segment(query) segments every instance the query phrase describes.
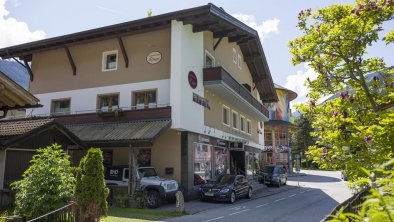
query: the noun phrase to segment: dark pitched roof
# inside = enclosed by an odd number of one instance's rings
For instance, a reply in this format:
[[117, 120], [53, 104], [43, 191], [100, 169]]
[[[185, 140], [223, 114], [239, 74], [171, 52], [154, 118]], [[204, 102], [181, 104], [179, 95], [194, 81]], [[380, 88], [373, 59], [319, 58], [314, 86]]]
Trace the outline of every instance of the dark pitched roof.
[[17, 136], [25, 134], [30, 132], [33, 130], [46, 125], [49, 123], [53, 122], [53, 119], [50, 119], [46, 118], [44, 119], [20, 119], [14, 120], [0, 121], [0, 138], [2, 137]]
[[31, 61], [33, 53], [54, 49], [68, 47], [74, 45], [120, 37], [149, 31], [170, 26], [172, 20], [182, 21], [184, 25], [189, 24], [193, 26], [193, 32], [209, 31], [213, 32], [214, 38], [228, 37], [229, 41], [237, 43], [240, 47], [244, 56], [244, 59], [252, 75], [253, 80], [259, 92], [263, 102], [274, 102], [278, 100], [272, 78], [260, 40], [257, 31], [246, 25], [230, 15], [220, 8], [212, 4], [202, 6], [173, 12], [132, 21], [90, 30], [62, 36], [0, 49], [0, 55], [3, 59], [15, 57], [19, 57], [27, 61]]
[[152, 143], [154, 139], [158, 137], [162, 131], [170, 127], [171, 123], [171, 120], [146, 120], [145, 121], [115, 122], [86, 123], [65, 125], [65, 127], [87, 144], [102, 144], [117, 143], [119, 144], [124, 143], [128, 143], [143, 142]]

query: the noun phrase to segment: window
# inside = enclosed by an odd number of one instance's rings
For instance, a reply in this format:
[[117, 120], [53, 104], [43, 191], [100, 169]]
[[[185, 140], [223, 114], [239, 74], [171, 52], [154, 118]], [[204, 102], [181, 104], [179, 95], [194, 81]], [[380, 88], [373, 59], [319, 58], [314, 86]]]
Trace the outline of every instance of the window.
[[70, 114], [70, 99], [68, 98], [64, 99], [53, 100], [51, 106], [51, 113], [55, 114], [56, 115], [66, 115]]
[[212, 177], [212, 146], [208, 144], [194, 143], [194, 174], [198, 175], [205, 180], [211, 179]]
[[266, 130], [264, 133], [264, 137], [265, 145], [267, 146], [271, 146], [273, 145], [272, 134], [271, 130]]
[[233, 48], [233, 60], [234, 64], [237, 64], [238, 61], [237, 54], [236, 50]]
[[114, 94], [110, 95], [99, 95], [98, 98], [98, 109], [104, 112], [112, 111], [113, 110], [119, 108], [119, 95], [117, 94]]
[[205, 51], [205, 68], [211, 68], [215, 66], [215, 58], [207, 51]]
[[246, 122], [246, 130], [247, 134], [251, 134], [251, 121], [248, 119]]
[[150, 90], [148, 91], [138, 92], [134, 92], [134, 103], [133, 103], [136, 108], [137, 109], [152, 108], [156, 108], [157, 106], [156, 90]]
[[232, 126], [234, 129], [238, 129], [238, 113], [234, 111], [232, 111]]
[[239, 69], [242, 69], [242, 58], [240, 54], [238, 54], [237, 60], [237, 64]]
[[240, 129], [243, 133], [244, 132], [246, 131], [245, 126], [245, 122], [246, 124], [245, 119], [245, 117], [241, 115], [240, 116]]
[[222, 115], [223, 119], [221, 120], [223, 120], [223, 124], [229, 126], [230, 126], [230, 112], [229, 108], [223, 105]]
[[114, 50], [112, 51], [103, 52], [102, 65], [102, 71], [110, 71], [117, 70], [118, 51], [119, 50]]
[[275, 134], [275, 142], [276, 146], [282, 145], [287, 146], [288, 146], [288, 136], [286, 132], [282, 131], [277, 131]]

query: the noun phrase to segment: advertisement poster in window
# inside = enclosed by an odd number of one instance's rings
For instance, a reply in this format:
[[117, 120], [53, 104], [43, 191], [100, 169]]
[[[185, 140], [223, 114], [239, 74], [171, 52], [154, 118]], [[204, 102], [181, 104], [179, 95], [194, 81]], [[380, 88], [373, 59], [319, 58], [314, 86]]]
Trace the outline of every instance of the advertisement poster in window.
[[215, 172], [216, 176], [221, 174], [226, 173], [226, 169], [228, 168], [227, 163], [228, 150], [227, 148], [215, 147]]
[[138, 165], [141, 167], [151, 166], [151, 149], [140, 149], [138, 150], [137, 159]]
[[212, 146], [207, 144], [195, 143], [194, 146], [194, 174], [196, 174], [203, 178], [205, 180], [211, 179], [212, 177], [212, 154], [211, 156], [212, 150]]

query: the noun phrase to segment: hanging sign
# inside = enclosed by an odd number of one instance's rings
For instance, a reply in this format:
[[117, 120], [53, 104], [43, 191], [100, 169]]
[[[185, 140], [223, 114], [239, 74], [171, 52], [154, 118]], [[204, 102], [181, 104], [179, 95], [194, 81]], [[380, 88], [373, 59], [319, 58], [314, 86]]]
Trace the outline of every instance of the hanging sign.
[[206, 107], [204, 108], [210, 109], [209, 101], [206, 99], [202, 97], [195, 93], [193, 93], [193, 101], [196, 103], [201, 104], [199, 105]]

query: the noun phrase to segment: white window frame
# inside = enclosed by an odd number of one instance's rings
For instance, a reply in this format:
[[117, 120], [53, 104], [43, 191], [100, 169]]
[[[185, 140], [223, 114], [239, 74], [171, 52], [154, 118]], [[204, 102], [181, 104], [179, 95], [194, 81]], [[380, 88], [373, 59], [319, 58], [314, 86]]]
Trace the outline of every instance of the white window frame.
[[[251, 135], [251, 131], [252, 133], [251, 128], [252, 128], [251, 121], [250, 119], [246, 119], [246, 133], [249, 135]], [[249, 126], [248, 124], [249, 122]]]
[[233, 48], [233, 63], [236, 64], [237, 64], [237, 52], [235, 48]]
[[[245, 133], [246, 133], [246, 120], [245, 116], [241, 115], [240, 116], [240, 123], [239, 121], [240, 129], [239, 127], [240, 131], [241, 131]], [[241, 120], [243, 119], [243, 124]]]
[[[55, 115], [69, 115], [71, 112], [71, 97], [67, 97], [69, 98], [65, 98], [53, 99], [51, 101], [51, 113]], [[59, 102], [63, 102], [64, 101], [68, 101], [69, 103], [68, 111], [56, 112], [56, 110], [55, 103]]]
[[[109, 51], [106, 51], [102, 53], [102, 72], [113, 71], [117, 70], [118, 66], [118, 62], [119, 58], [118, 50], [113, 50]], [[111, 69], [107, 69], [106, 67], [107, 63], [107, 56], [112, 54], [116, 54], [116, 63], [115, 68]]]
[[215, 67], [216, 61], [215, 62], [215, 57], [210, 53], [208, 52], [210, 51], [205, 50], [204, 65], [205, 68], [208, 68], [206, 62], [206, 58], [207, 56], [211, 58], [212, 60], [212, 67]]
[[241, 69], [242, 69], [242, 57], [239, 53], [237, 58], [238, 68]]
[[[239, 117], [239, 113], [233, 110], [232, 109], [231, 122], [231, 127], [236, 130], [238, 130], [238, 125], [239, 127], [238, 121]], [[235, 119], [237, 122], [236, 126], [234, 128], [234, 114], [236, 114], [236, 118]]]
[[[225, 105], [223, 105], [222, 108], [222, 121], [223, 125], [230, 127], [231, 125], [230, 117], [231, 111], [230, 113], [230, 108]], [[224, 119], [224, 109], [228, 110], [227, 111], [227, 115], [228, 113], [227, 118], [227, 123], [229, 124], [227, 124], [223, 121]]]

